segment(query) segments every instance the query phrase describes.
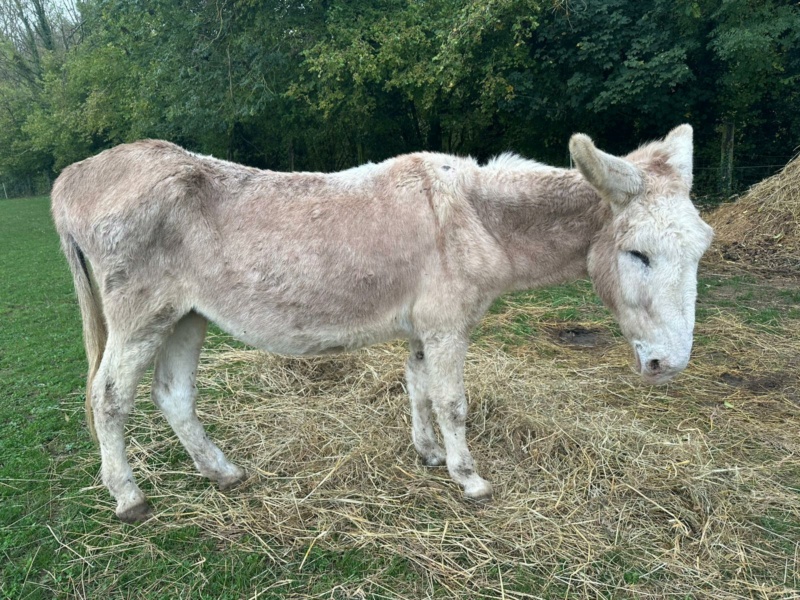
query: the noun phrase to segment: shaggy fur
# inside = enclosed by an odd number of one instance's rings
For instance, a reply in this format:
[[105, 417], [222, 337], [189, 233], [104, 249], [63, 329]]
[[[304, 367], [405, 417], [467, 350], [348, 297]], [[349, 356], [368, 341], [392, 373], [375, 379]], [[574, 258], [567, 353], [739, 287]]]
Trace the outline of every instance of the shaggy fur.
[[[685, 125], [623, 159], [598, 151], [587, 136], [575, 135], [569, 145], [579, 170], [558, 169], [505, 154], [482, 167], [470, 159], [431, 153], [412, 154], [334, 174], [261, 171], [190, 153], [172, 144], [153, 140], [119, 146], [65, 169], [54, 185], [51, 210], [76, 283], [90, 368], [87, 387], [87, 416], [93, 414], [102, 457], [102, 479], [117, 501], [117, 515], [126, 522], [146, 519], [150, 511], [126, 460], [123, 428], [144, 370], [156, 361], [152, 395], [201, 472], [225, 489], [245, 477], [207, 437], [195, 411], [195, 370], [208, 319], [241, 340], [273, 353], [306, 355], [345, 351], [397, 337], [409, 339], [411, 351], [406, 371], [411, 402], [414, 445], [427, 465], [445, 464], [470, 499], [490, 499], [492, 486], [478, 474], [466, 443], [463, 367], [470, 332], [495, 298], [507, 290], [537, 287], [591, 275], [601, 297], [614, 312], [634, 349], [642, 376], [653, 383], [666, 380], [686, 366], [691, 348], [697, 264], [712, 235], [690, 202], [692, 130]], [[435, 438], [434, 417], [441, 431], [444, 449]]]

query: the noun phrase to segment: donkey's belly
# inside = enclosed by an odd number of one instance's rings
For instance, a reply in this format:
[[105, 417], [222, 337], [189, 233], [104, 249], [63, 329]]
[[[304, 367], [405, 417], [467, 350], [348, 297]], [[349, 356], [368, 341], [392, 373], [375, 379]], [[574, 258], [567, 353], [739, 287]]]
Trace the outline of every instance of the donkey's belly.
[[409, 336], [408, 330], [400, 327], [384, 326], [367, 330], [363, 329], [353, 330], [326, 328], [316, 332], [295, 332], [287, 330], [258, 331], [241, 335], [230, 332], [244, 342], [263, 350], [280, 354], [302, 356], [332, 354], [350, 351], [374, 344]]
[[410, 309], [405, 307], [386, 310], [354, 322], [342, 322], [342, 314], [332, 315], [329, 306], [326, 310], [316, 311], [309, 308], [302, 310], [290, 310], [267, 306], [259, 306], [240, 311], [214, 310], [198, 306], [199, 311], [229, 334], [248, 344], [266, 351], [287, 355], [317, 355], [344, 352], [399, 338], [411, 337]]
[[[264, 350], [289, 355], [309, 355], [349, 350], [411, 334], [411, 309], [421, 289], [420, 276], [427, 259], [422, 250], [368, 248], [359, 253], [349, 248], [350, 241], [339, 235], [317, 231], [312, 239], [303, 243], [283, 243], [277, 235], [264, 237], [256, 251], [240, 248], [235, 252], [229, 251], [231, 259], [203, 264], [198, 261], [192, 271], [197, 274], [189, 283], [189, 291], [196, 309], [238, 339]], [[230, 233], [231, 243], [242, 244], [242, 239]]]

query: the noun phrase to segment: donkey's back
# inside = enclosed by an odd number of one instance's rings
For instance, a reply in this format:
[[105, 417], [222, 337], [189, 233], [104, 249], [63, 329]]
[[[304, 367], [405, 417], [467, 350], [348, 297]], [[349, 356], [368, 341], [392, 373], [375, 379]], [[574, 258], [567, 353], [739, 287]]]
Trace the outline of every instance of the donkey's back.
[[[67, 252], [80, 251], [79, 264], [91, 264], [107, 320], [120, 320], [126, 329], [140, 327], [143, 320], [170, 325], [191, 310], [213, 320], [232, 335], [263, 349], [286, 354], [303, 355], [350, 349], [397, 337], [410, 337], [430, 320], [455, 321], [447, 326], [463, 326], [491, 294], [485, 288], [491, 251], [481, 247], [488, 240], [459, 213], [460, 198], [450, 171], [467, 172], [475, 163], [441, 155], [411, 155], [334, 174], [262, 171], [191, 153], [164, 141], [144, 141], [117, 147], [67, 168], [53, 187], [53, 215]], [[451, 163], [436, 170], [436, 161]]]
[[[52, 212], [73, 274], [81, 308], [89, 369], [86, 417], [96, 416], [96, 435], [104, 451], [103, 479], [118, 502], [117, 514], [127, 522], [146, 518], [148, 510], [122, 450], [123, 426], [143, 371], [155, 360], [152, 394], [202, 473], [226, 488], [245, 476], [206, 436], [194, 410], [196, 366], [208, 319], [239, 339], [266, 350], [299, 356], [345, 350], [397, 337], [411, 338], [414, 360], [423, 365], [422, 339], [428, 336], [448, 352], [463, 350], [462, 333], [468, 331], [494, 296], [503, 270], [491, 261], [503, 260], [491, 237], [477, 225], [458, 184], [477, 167], [472, 161], [438, 155], [411, 155], [334, 174], [265, 172], [190, 153], [166, 142], [145, 141], [114, 148], [67, 168], [54, 184]], [[475, 497], [485, 496], [490, 488], [482, 478], [465, 472], [459, 477]], [[440, 367], [450, 376], [460, 378], [458, 362], [444, 361]], [[426, 450], [433, 465], [445, 460], [437, 445]], [[431, 428], [429, 417], [421, 427]]]

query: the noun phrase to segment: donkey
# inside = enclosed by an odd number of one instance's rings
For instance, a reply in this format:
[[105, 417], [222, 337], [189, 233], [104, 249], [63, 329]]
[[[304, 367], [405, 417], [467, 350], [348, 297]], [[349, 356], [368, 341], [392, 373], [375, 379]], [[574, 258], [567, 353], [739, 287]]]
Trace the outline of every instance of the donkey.
[[[667, 382], [688, 364], [692, 343], [697, 267], [713, 236], [688, 197], [692, 182], [692, 127], [684, 125], [622, 158], [599, 151], [587, 135], [575, 134], [568, 145], [577, 169], [555, 168], [505, 153], [482, 166], [471, 159], [436, 153], [410, 154], [332, 174], [263, 171], [192, 153], [168, 142], [151, 140], [121, 145], [66, 168], [54, 184], [51, 210], [77, 289], [89, 368], [86, 399], [88, 426], [100, 444], [103, 482], [117, 502], [116, 515], [125, 522], [139, 522], [152, 514], [126, 458], [124, 424], [133, 406], [136, 387], [148, 366], [155, 363], [152, 396], [202, 474], [228, 490], [246, 477], [208, 438], [195, 412], [195, 374], [208, 320], [247, 344], [275, 353], [305, 356], [345, 351], [396, 338], [409, 339], [410, 351], [406, 369], [415, 447], [425, 465], [445, 465], [468, 499], [490, 500], [492, 486], [478, 474], [466, 442], [463, 367], [470, 333], [495, 298], [510, 290], [529, 289], [590, 276], [600, 297], [613, 313], [633, 350], [637, 370], [648, 384]], [[444, 444], [440, 447], [434, 428], [434, 415]]]

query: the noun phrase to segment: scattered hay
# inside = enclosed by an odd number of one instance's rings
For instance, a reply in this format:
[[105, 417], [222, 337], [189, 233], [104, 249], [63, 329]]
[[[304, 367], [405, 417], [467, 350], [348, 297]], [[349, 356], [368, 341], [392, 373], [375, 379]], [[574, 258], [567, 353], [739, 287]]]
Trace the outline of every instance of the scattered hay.
[[[315, 551], [362, 551], [386, 561], [366, 571], [362, 580], [286, 593], [287, 598], [561, 597], [578, 598], [797, 598], [800, 576], [798, 540], [800, 458], [797, 340], [752, 330], [734, 317], [720, 315], [699, 326], [698, 339], [713, 337], [715, 344], [697, 346], [693, 365], [676, 383], [664, 388], [644, 388], [630, 370], [627, 346], [618, 341], [590, 347], [566, 343], [554, 333], [532, 336], [530, 344], [502, 349], [490, 338], [481, 338], [471, 349], [466, 370], [470, 444], [482, 474], [493, 482], [496, 499], [486, 507], [467, 503], [444, 469], [422, 467], [410, 442], [410, 418], [402, 377], [407, 349], [399, 342], [333, 358], [293, 359], [223, 346], [204, 354], [199, 375], [201, 417], [230, 458], [247, 469], [251, 478], [239, 489], [223, 495], [198, 475], [164, 421], [143, 398], [128, 435], [133, 469], [154, 504], [156, 519], [135, 529], [116, 523], [108, 494], [99, 484], [83, 495], [89, 505], [100, 504], [113, 540], [76, 533], [70, 547], [93, 575], [112, 562], [114, 553], [140, 543], [141, 552], [161, 553], [148, 532], [193, 524], [224, 547], [250, 549], [278, 564], [287, 564], [313, 583]], [[612, 340], [611, 332], [596, 323], [570, 324], [571, 333], [592, 331]], [[747, 383], [766, 375], [782, 376], [778, 385], [750, 390]], [[487, 319], [486, 327], [507, 325], [517, 306]], [[391, 564], [404, 564], [405, 576], [399, 577]], [[96, 458], [87, 456], [87, 469], [96, 469]], [[238, 591], [248, 598], [263, 589]]]
[[743, 196], [735, 202], [723, 205], [708, 216], [708, 220], [716, 232], [715, 241], [711, 255], [724, 262], [780, 273], [797, 273], [800, 269], [800, 155], [788, 163], [779, 173], [756, 184]]

